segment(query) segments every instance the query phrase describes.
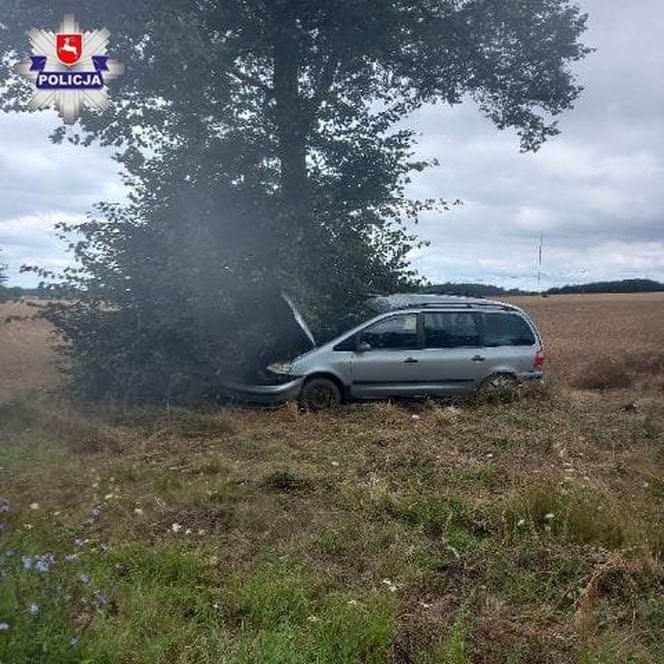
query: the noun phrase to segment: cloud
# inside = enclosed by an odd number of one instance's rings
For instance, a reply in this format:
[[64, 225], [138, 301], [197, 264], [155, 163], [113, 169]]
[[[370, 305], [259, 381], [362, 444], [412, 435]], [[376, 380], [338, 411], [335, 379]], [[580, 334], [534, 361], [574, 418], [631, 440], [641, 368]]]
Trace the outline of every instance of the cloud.
[[508, 286], [533, 287], [538, 236], [544, 234], [546, 281], [551, 284], [641, 275], [664, 280], [664, 200], [660, 194], [664, 163], [664, 46], [661, 36], [664, 25], [664, 9], [654, 0], [645, 0], [637, 5], [587, 0], [581, 4], [590, 14], [587, 42], [598, 49], [576, 68], [586, 89], [575, 108], [560, 118], [561, 135], [550, 141], [536, 154], [520, 154], [517, 137], [510, 131], [498, 132], [470, 103], [456, 108], [424, 107], [411, 120], [421, 135], [417, 153], [420, 157], [440, 157], [442, 165], [416, 177], [410, 191], [414, 197], [462, 198], [464, 205], [443, 215], [425, 214], [418, 229], [423, 237], [431, 241], [431, 247], [412, 255], [414, 265], [432, 281], [462, 280], [493, 281]]
[[111, 153], [96, 146], [85, 148], [67, 143], [56, 145], [49, 142], [48, 136], [61, 123], [53, 110], [31, 114], [6, 114], [0, 120], [0, 180], [2, 187], [0, 198], [0, 243], [3, 259], [9, 264], [11, 283], [29, 286], [37, 281], [33, 275], [19, 274], [22, 264], [35, 264], [51, 269], [66, 265], [69, 259], [64, 246], [56, 237], [52, 227], [58, 222], [80, 223], [96, 202], [125, 200], [126, 192], [119, 175], [119, 166], [111, 157]]
[[[589, 12], [589, 30], [583, 39], [598, 50], [575, 67], [586, 89], [574, 109], [560, 116], [561, 135], [548, 142], [537, 154], [520, 154], [518, 137], [511, 131], [499, 132], [471, 102], [450, 109], [440, 105], [422, 108], [407, 122], [421, 134], [416, 156], [440, 159], [440, 165], [414, 177], [409, 193], [415, 197], [461, 198], [465, 203], [444, 214], [426, 213], [415, 230], [432, 245], [412, 252], [413, 266], [433, 281], [459, 280], [488, 281], [508, 286], [534, 287], [537, 269], [537, 246], [540, 234], [544, 235], [543, 285], [639, 276], [664, 280], [664, 197], [660, 196], [664, 169], [664, 12], [659, 0], [641, 0], [637, 3], [581, 0], [582, 7]], [[50, 229], [57, 220], [81, 220], [95, 202], [124, 200], [126, 194], [108, 150], [49, 144], [46, 137], [60, 122], [54, 112], [1, 116], [0, 121], [0, 245], [6, 249], [15, 283], [27, 283], [31, 277], [15, 275], [22, 262], [57, 265], [68, 259]]]

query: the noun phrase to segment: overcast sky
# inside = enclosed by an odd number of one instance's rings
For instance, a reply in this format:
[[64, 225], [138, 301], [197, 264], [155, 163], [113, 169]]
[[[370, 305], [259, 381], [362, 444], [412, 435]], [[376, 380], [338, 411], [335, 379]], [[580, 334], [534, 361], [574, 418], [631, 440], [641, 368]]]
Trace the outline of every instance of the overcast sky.
[[[637, 277], [664, 279], [664, 8], [660, 0], [582, 0], [581, 5], [590, 15], [585, 43], [598, 49], [577, 68], [586, 89], [574, 109], [560, 118], [562, 134], [546, 144], [537, 154], [520, 154], [518, 139], [512, 132], [499, 132], [469, 104], [451, 109], [438, 106], [420, 110], [409, 123], [421, 132], [418, 155], [439, 158], [441, 165], [419, 176], [410, 188], [412, 196], [462, 199], [464, 204], [447, 213], [424, 215], [418, 233], [432, 244], [413, 253], [413, 264], [431, 281], [486, 281], [509, 287], [535, 288], [537, 246], [540, 234], [544, 235], [543, 287], [574, 282]], [[55, 221], [80, 221], [95, 202], [123, 200], [124, 193], [114, 160], [102, 149], [51, 145], [46, 138], [60, 122], [54, 111], [26, 115], [0, 115], [0, 240], [14, 285], [32, 285], [35, 277], [17, 274], [22, 263], [52, 268], [64, 265], [67, 259], [51, 229]]]

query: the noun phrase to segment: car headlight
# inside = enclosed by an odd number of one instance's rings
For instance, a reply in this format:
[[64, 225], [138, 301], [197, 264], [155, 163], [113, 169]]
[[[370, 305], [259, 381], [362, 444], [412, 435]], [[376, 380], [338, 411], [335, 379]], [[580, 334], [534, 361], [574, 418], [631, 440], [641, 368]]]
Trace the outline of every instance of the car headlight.
[[286, 375], [290, 374], [291, 370], [291, 362], [276, 362], [269, 365], [267, 369], [275, 374]]

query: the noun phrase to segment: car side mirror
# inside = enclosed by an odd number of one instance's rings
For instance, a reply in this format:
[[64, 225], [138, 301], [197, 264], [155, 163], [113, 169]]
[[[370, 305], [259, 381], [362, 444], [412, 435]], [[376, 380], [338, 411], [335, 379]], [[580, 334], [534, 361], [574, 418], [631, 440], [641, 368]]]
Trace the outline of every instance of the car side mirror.
[[372, 347], [368, 342], [364, 341], [360, 341], [356, 346], [356, 350], [358, 353], [362, 353], [370, 351]]

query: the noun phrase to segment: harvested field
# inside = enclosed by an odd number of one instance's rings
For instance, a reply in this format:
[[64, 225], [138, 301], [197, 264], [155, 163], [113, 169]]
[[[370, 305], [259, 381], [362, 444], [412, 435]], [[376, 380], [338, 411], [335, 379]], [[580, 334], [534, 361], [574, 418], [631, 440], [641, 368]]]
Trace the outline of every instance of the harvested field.
[[[609, 366], [619, 382], [614, 385], [610, 380], [606, 387], [625, 387], [632, 384], [659, 389], [664, 388], [664, 293], [635, 294], [561, 295], [544, 298], [534, 297], [512, 298], [508, 300], [532, 314], [544, 338], [548, 369], [558, 381], [580, 387], [595, 387], [591, 379], [598, 371], [601, 384], [602, 373]], [[625, 372], [629, 377], [628, 385], [623, 384]]]
[[45, 320], [15, 320], [9, 323], [4, 322], [11, 317], [30, 317], [36, 312], [34, 308], [23, 303], [1, 303], [0, 308], [0, 402], [26, 395], [35, 390], [47, 390], [56, 387], [60, 382], [55, 363], [55, 355], [51, 349], [51, 327]]

